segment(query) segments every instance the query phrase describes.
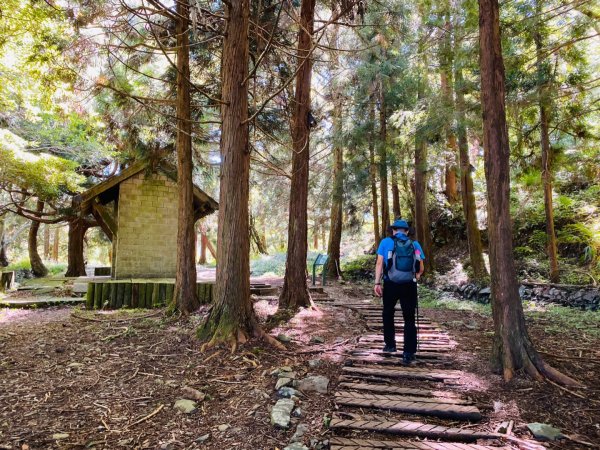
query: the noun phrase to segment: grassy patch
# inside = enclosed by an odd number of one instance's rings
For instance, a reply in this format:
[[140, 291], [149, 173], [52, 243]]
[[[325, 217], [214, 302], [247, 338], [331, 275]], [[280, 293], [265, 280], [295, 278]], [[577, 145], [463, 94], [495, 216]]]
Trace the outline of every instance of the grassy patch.
[[600, 311], [584, 311], [558, 305], [550, 305], [546, 304], [542, 305], [529, 302], [524, 306], [526, 316], [536, 320], [543, 320], [549, 323], [545, 328], [546, 332], [557, 334], [574, 331], [596, 338], [600, 338]]
[[419, 285], [419, 306], [424, 308], [445, 309], [475, 312], [486, 315], [491, 315], [491, 306], [488, 304], [483, 304], [472, 301], [459, 299], [447, 293], [431, 289], [423, 285]]

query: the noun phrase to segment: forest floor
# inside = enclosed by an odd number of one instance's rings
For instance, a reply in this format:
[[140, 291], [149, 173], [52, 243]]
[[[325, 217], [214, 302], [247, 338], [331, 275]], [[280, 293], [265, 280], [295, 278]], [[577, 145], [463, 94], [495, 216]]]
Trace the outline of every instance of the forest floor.
[[[299, 378], [310, 372], [329, 377], [331, 393], [344, 360], [344, 352], [354, 345], [355, 339], [365, 330], [363, 322], [351, 311], [322, 303], [317, 311], [304, 310], [283, 326], [272, 330], [273, 336], [283, 332], [290, 340], [284, 353], [252, 340], [232, 355], [227, 348], [218, 348], [202, 353], [195, 332], [205, 310], [185, 321], [175, 318], [164, 318], [162, 309], [93, 313], [71, 307], [26, 310], [0, 309], [0, 448], [15, 449], [80, 448], [174, 449], [185, 448], [229, 449], [272, 449], [286, 447], [298, 423], [306, 424], [305, 444], [326, 441], [330, 432], [323, 426], [324, 418], [336, 409], [331, 395], [308, 394], [300, 399], [301, 417], [293, 417], [290, 430], [275, 429], [270, 423], [270, 410], [277, 399], [272, 371], [286, 365], [292, 368]], [[600, 448], [600, 387], [597, 382], [600, 363], [600, 334], [589, 332], [589, 324], [541, 309], [527, 315], [532, 337], [553, 365], [581, 381], [588, 389], [563, 389], [521, 377], [508, 384], [489, 372], [487, 361], [491, 342], [491, 317], [486, 308], [466, 302], [440, 301], [437, 292], [424, 290], [421, 312], [445, 327], [459, 344], [454, 354], [462, 369], [486, 380], [485, 389], [473, 395], [478, 404], [488, 404], [487, 420], [515, 420], [515, 433], [527, 437], [526, 422], [550, 423], [575, 439], [590, 443], [592, 447], [569, 440], [548, 444], [548, 448]], [[358, 285], [338, 285], [326, 289], [337, 302], [369, 296], [371, 288]], [[176, 400], [190, 398], [188, 386], [206, 395], [192, 414], [183, 414], [173, 407]], [[255, 308], [263, 321], [276, 310], [275, 297], [258, 301]], [[318, 368], [309, 368], [309, 360], [319, 358], [324, 363]], [[313, 342], [322, 337], [324, 342]]]

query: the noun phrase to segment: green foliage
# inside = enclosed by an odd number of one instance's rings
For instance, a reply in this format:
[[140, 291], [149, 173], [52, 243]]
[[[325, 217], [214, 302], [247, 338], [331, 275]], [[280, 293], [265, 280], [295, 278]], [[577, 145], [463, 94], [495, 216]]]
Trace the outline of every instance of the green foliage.
[[[252, 259], [250, 263], [250, 268], [252, 276], [261, 276], [265, 275], [274, 276], [283, 276], [285, 272], [286, 256], [287, 258], [286, 252], [278, 252], [267, 255], [260, 255]], [[307, 271], [312, 275], [312, 266], [319, 252], [309, 251], [307, 257]], [[319, 268], [319, 274], [321, 269]]]
[[344, 279], [357, 281], [364, 280], [371, 281], [374, 279], [376, 260], [376, 255], [363, 255], [348, 261], [342, 262], [341, 268]]
[[[45, 261], [44, 264], [48, 270], [48, 277], [65, 274], [67, 265], [63, 263], [59, 263], [49, 262]], [[3, 270], [11, 271], [27, 271], [31, 270], [30, 262], [28, 258], [24, 258], [26, 259], [21, 259], [12, 263]], [[39, 282], [41, 280], [47, 280], [47, 278], [40, 279], [35, 279]]]

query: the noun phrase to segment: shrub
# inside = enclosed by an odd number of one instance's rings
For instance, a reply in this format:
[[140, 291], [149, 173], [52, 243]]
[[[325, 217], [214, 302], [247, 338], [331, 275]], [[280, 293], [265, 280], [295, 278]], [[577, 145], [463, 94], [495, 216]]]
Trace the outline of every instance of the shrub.
[[353, 280], [357, 281], [362, 280], [373, 280], [375, 271], [376, 255], [363, 255], [349, 261], [342, 263], [342, 272], [345, 279]]

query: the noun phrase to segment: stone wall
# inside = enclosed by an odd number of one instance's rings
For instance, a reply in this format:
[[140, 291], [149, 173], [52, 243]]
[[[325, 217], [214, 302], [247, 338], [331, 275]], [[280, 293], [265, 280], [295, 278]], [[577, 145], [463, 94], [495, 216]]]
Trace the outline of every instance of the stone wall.
[[[530, 300], [545, 303], [554, 303], [582, 309], [595, 311], [600, 309], [600, 288], [591, 286], [559, 285], [547, 285], [535, 283], [529, 283], [523, 282], [519, 288], [519, 293], [522, 300]], [[455, 292], [462, 297], [478, 301], [482, 303], [489, 303], [491, 291], [489, 287], [482, 288], [472, 284], [468, 283], [460, 286], [445, 286], [445, 289]]]
[[155, 174], [147, 178], [144, 172], [140, 173], [122, 182], [120, 186], [118, 213], [118, 234], [114, 244], [114, 266], [113, 277], [118, 279], [127, 278], [170, 278], [175, 276], [176, 268], [178, 200], [176, 183], [161, 174]]

